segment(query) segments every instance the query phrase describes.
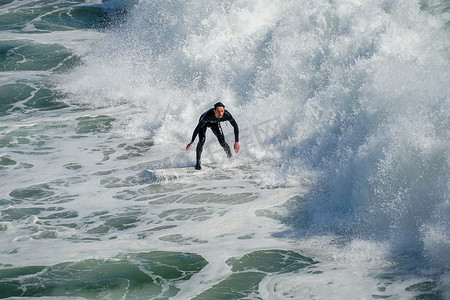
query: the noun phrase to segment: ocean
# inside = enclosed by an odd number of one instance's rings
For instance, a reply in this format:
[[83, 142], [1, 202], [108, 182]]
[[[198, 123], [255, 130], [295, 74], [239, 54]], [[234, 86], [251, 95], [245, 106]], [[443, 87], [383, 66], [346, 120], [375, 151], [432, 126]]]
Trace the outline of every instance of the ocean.
[[[279, 0], [128, 0], [0, 0], [0, 298], [18, 299], [450, 299], [449, 105], [450, 101], [450, 2], [446, 0]], [[185, 151], [200, 115], [221, 100], [240, 127], [240, 151], [229, 160], [209, 129], [202, 159], [205, 169], [195, 172], [195, 146]], [[233, 128], [227, 121], [221, 126], [231, 147], [234, 141]]]

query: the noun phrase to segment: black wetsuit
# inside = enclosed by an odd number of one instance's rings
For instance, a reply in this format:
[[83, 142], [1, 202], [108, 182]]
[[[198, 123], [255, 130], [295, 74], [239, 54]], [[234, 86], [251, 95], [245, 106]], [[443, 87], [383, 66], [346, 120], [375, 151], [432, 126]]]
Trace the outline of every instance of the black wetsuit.
[[209, 127], [217, 137], [220, 144], [225, 151], [228, 157], [232, 156], [230, 148], [226, 141], [221, 127], [219, 122], [229, 121], [234, 128], [235, 142], [239, 142], [239, 130], [238, 126], [236, 122], [230, 113], [226, 109], [222, 118], [216, 118], [214, 111], [214, 107], [200, 116], [199, 122], [194, 131], [191, 142], [195, 142], [194, 141], [197, 135], [199, 135], [199, 140], [196, 151], [197, 153], [197, 164], [200, 164], [201, 156], [206, 138], [206, 129]]

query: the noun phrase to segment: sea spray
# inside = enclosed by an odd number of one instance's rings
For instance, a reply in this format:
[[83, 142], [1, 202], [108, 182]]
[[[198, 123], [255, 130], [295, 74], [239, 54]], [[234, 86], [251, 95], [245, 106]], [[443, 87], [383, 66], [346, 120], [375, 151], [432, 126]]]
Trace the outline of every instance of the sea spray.
[[[136, 257], [146, 260], [148, 250], [188, 251], [202, 256], [209, 263], [186, 282], [169, 282], [169, 294], [184, 299], [235, 288], [246, 273], [252, 277], [240, 291], [269, 298], [281, 295], [349, 298], [353, 291], [362, 297], [419, 295], [448, 296], [449, 211], [448, 192], [449, 48], [447, 2], [375, 1], [367, 4], [359, 1], [251, 1], [123, 1], [86, 2], [84, 7], [50, 8], [33, 2], [38, 13], [4, 32], [9, 40], [33, 40], [32, 44], [47, 44], [66, 55], [35, 61], [40, 70], [8, 70], [6, 83], [17, 89], [32, 80], [32, 91], [8, 102], [2, 111], [1, 166], [3, 187], [1, 203], [2, 269], [26, 265], [31, 279], [38, 254], [43, 265], [56, 270], [71, 261], [99, 264], [99, 269], [117, 265], [114, 261]], [[184, 151], [200, 115], [220, 99], [241, 125], [241, 152], [228, 162], [213, 137], [209, 133], [204, 158], [219, 169], [211, 176], [159, 181], [145, 176], [147, 168], [190, 167], [196, 154]], [[277, 267], [279, 254], [301, 262], [297, 252], [320, 261], [286, 274], [278, 269], [271, 273], [261, 266], [248, 264], [250, 271], [237, 268], [234, 263], [268, 256]], [[124, 18], [101, 29], [102, 34], [92, 32], [97, 13], [114, 10]], [[42, 87], [42, 77], [46, 88], [68, 104], [66, 110], [54, 105], [55, 96], [41, 97], [24, 105]], [[87, 24], [64, 22], [71, 12], [82, 12]], [[2, 5], [4, 20], [20, 2]], [[64, 68], [47, 68], [47, 60], [57, 65], [67, 57]], [[50, 286], [56, 282], [51, 272], [42, 286]], [[3, 59], [12, 67], [15, 55], [4, 55]], [[117, 291], [121, 296], [129, 291], [120, 284]], [[21, 46], [6, 53], [20, 54]], [[17, 16], [28, 15], [23, 6]], [[222, 126], [227, 135], [231, 127]], [[103, 263], [91, 257], [107, 259]]]
[[[244, 130], [275, 117], [280, 117], [287, 136], [272, 137], [268, 146], [273, 151], [263, 154], [265, 158], [277, 158], [272, 171], [265, 171], [277, 175], [279, 183], [295, 176], [300, 180], [308, 170], [323, 192], [319, 201], [312, 195], [304, 205], [305, 211], [313, 216], [309, 229], [332, 228], [338, 231], [350, 229], [353, 234], [361, 238], [388, 240], [401, 249], [414, 249], [428, 258], [434, 256], [427, 229], [439, 224], [441, 233], [448, 236], [447, 214], [439, 213], [448, 201], [448, 107], [450, 90], [448, 84], [450, 76], [448, 56], [449, 40], [444, 15], [429, 12], [430, 5], [398, 1], [378, 1], [364, 4], [352, 1], [327, 2], [323, 1], [266, 3], [262, 1], [235, 1], [222, 4], [197, 1], [171, 2], [140, 1], [131, 12], [128, 23], [117, 29], [97, 44], [95, 51], [85, 58], [84, 66], [70, 74], [66, 89], [79, 99], [99, 106], [125, 104], [139, 107], [141, 114], [128, 121], [150, 129], [154, 140], [163, 143], [168, 140], [180, 144], [187, 142], [198, 116], [220, 98], [225, 102]], [[256, 151], [244, 150], [245, 159], [251, 161], [261, 157]], [[439, 247], [449, 247], [440, 237]]]

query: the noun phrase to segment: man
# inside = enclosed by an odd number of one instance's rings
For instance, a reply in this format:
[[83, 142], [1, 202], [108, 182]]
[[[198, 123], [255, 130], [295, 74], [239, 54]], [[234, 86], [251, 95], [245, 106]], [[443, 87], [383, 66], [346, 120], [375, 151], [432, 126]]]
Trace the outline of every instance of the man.
[[187, 152], [192, 145], [197, 135], [199, 135], [199, 140], [196, 151], [197, 159], [195, 169], [200, 171], [201, 167], [201, 156], [206, 138], [206, 131], [209, 126], [218, 139], [219, 143], [223, 148], [229, 159], [232, 155], [229, 145], [226, 142], [222, 129], [219, 122], [229, 121], [234, 129], [235, 140], [234, 149], [236, 153], [239, 151], [239, 131], [238, 126], [236, 122], [230, 113], [225, 109], [225, 105], [219, 102], [214, 105], [214, 107], [202, 114], [199, 119], [199, 122], [195, 129], [190, 143], [185, 147]]

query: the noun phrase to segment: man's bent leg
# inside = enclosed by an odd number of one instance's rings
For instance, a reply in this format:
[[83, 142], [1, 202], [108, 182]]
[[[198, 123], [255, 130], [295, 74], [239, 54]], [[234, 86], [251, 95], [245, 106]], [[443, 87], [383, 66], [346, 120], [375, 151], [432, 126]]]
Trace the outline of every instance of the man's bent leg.
[[201, 168], [201, 157], [203, 149], [203, 146], [205, 142], [206, 138], [206, 126], [200, 130], [199, 135], [199, 141], [197, 145], [196, 152], [196, 164], [195, 169], [200, 170]]
[[222, 130], [220, 124], [216, 123], [215, 126], [211, 126], [211, 128], [213, 132], [216, 136], [217, 137], [220, 144], [223, 148], [226, 153], [228, 158], [230, 158], [232, 157], [232, 153], [230, 148], [228, 144], [226, 143], [224, 135]]

